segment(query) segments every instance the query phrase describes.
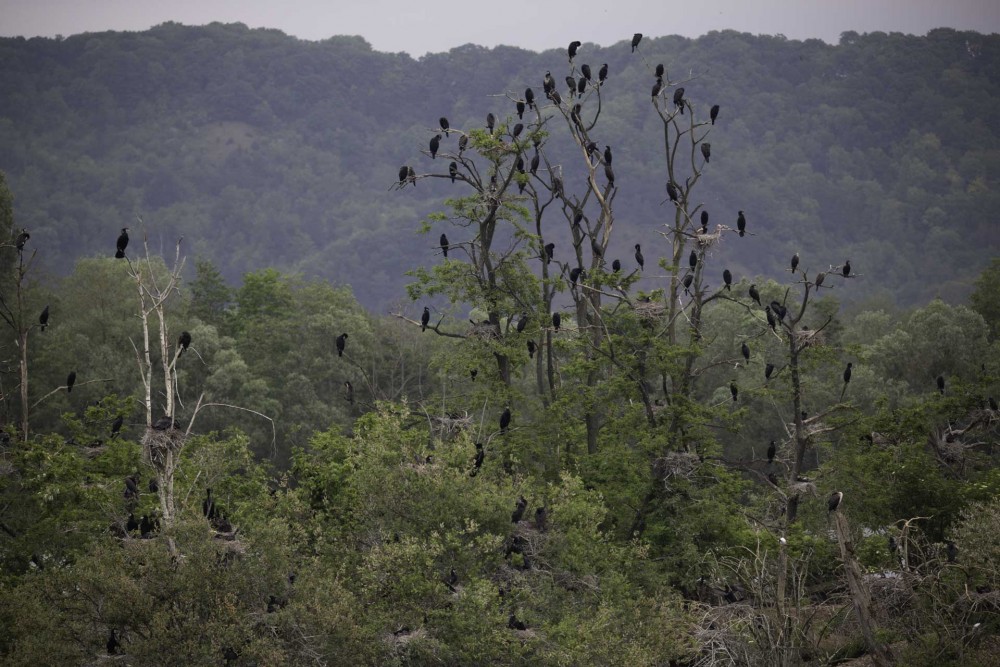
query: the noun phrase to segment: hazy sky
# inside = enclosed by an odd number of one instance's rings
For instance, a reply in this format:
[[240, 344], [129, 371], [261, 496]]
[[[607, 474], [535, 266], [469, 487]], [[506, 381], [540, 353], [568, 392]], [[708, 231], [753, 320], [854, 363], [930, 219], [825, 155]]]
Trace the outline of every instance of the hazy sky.
[[781, 34], [794, 39], [819, 38], [835, 43], [843, 30], [924, 33], [937, 26], [991, 33], [1000, 32], [1000, 0], [719, 0], [697, 1], [657, 0], [524, 0], [458, 1], [436, 0], [185, 0], [0, 0], [0, 36], [50, 36], [109, 30], [143, 30], [168, 20], [196, 26], [214, 21], [243, 23], [251, 27], [276, 28], [303, 39], [317, 40], [336, 35], [361, 35], [379, 51], [405, 51], [416, 57], [470, 43], [486, 46], [505, 44], [536, 50], [562, 46], [574, 39], [606, 46], [629, 37], [636, 31], [651, 36], [675, 34], [696, 37], [712, 30], [732, 29], [757, 34]]

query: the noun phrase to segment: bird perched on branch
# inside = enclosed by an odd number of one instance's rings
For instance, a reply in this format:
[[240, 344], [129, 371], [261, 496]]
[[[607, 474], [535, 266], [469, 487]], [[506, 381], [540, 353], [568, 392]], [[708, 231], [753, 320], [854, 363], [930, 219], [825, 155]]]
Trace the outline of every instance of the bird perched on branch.
[[456, 162], [452, 161], [449, 165], [449, 175], [452, 183], [455, 183], [456, 178], [458, 174], [458, 166]]
[[338, 353], [338, 357], [342, 357], [345, 349], [346, 343], [347, 338], [349, 337], [346, 332], [338, 336], [336, 340], [336, 348]]
[[545, 254], [545, 263], [548, 264], [554, 257], [554, 253], [555, 243], [549, 243], [544, 246]]
[[534, 341], [529, 339], [527, 342], [527, 347], [529, 355], [529, 359], [533, 359], [537, 347]]
[[706, 163], [710, 163], [711, 149], [711, 143], [701, 143], [701, 152], [704, 158]]
[[581, 65], [581, 72], [583, 76], [587, 81], [591, 81], [592, 78], [590, 65], [586, 64]]
[[450, 136], [450, 126], [447, 118], [441, 117], [439, 120], [440, 128], [444, 133], [446, 137]]
[[603, 64], [598, 73], [599, 84], [603, 84], [603, 82], [607, 79], [609, 71], [607, 63]]
[[712, 106], [710, 112], [710, 116], [711, 124], [714, 125], [717, 118], [720, 110], [720, 106], [716, 104]]
[[554, 330], [558, 332], [560, 327], [561, 321], [561, 316], [559, 312], [555, 312], [552, 316], [552, 322]]
[[75, 371], [71, 371], [67, 376], [66, 383], [67, 393], [71, 392], [76, 380], [77, 375]]
[[640, 244], [635, 244], [635, 258], [639, 266], [641, 272], [644, 270], [644, 258], [641, 252]]
[[828, 512], [831, 513], [838, 509], [842, 501], [844, 495], [842, 491], [837, 491], [830, 496], [828, 500]]
[[512, 513], [511, 518], [512, 523], [518, 523], [522, 519], [528, 504], [526, 500], [522, 494], [516, 502], [515, 511]]
[[121, 229], [121, 233], [117, 239], [117, 248], [115, 258], [125, 258], [125, 250], [129, 242], [128, 229], [127, 227]]
[[673, 99], [673, 103], [675, 107], [679, 109], [683, 116], [685, 104], [684, 95], [685, 91], [684, 87], [678, 87], [674, 92]]
[[22, 252], [27, 242], [30, 238], [30, 233], [26, 229], [22, 229], [21, 233], [17, 237], [15, 241], [15, 246], [18, 251]]
[[767, 457], [768, 463], [773, 463], [776, 453], [776, 444], [774, 440], [771, 440], [767, 452]]
[[840, 397], [840, 400], [842, 400], [846, 391], [847, 386], [849, 383], [852, 375], [852, 371], [853, 363], [849, 361], [843, 373], [843, 381], [844, 383]]
[[732, 277], [731, 272], [726, 268], [723, 273], [723, 277], [725, 289], [731, 291]]
[[758, 306], [761, 306], [760, 296], [755, 284], [752, 284], [750, 287], [748, 292], [750, 297], [756, 302]]
[[425, 305], [421, 318], [421, 331], [423, 332], [425, 331], [430, 319], [430, 313], [429, 308]]
[[444, 258], [447, 258], [450, 245], [446, 234], [442, 233], [439, 238], [439, 244], [442, 250]]
[[740, 237], [743, 237], [745, 234], [746, 224], [746, 220], [743, 210], [738, 211], [737, 227]]
[[796, 271], [800, 261], [799, 254], [795, 253], [791, 260], [791, 270], [793, 274]]
[[44, 332], [48, 325], [50, 310], [50, 306], [46, 305], [39, 317], [40, 332]]
[[500, 433], [506, 433], [511, 421], [511, 412], [509, 406], [507, 406], [501, 415], [499, 422], [500, 428]]
[[438, 134], [432, 137], [429, 143], [429, 148], [431, 155], [432, 159], [435, 159], [438, 150], [440, 145], [441, 136], [442, 135]]
[[747, 343], [744, 341], [741, 345], [741, 353], [744, 358], [746, 362], [749, 362], [751, 353], [751, 351]]
[[182, 355], [186, 351], [190, 345], [192, 341], [192, 337], [190, 333], [186, 331], [182, 331], [179, 337], [178, 341], [179, 351], [178, 356]]
[[633, 54], [641, 41], [643, 37], [643, 33], [635, 33], [632, 38], [631, 48]]

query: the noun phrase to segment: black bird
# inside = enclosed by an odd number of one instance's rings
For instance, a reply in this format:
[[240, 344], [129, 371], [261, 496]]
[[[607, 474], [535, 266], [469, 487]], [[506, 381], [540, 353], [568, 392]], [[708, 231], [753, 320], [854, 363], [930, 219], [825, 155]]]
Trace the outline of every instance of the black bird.
[[159, 489], [158, 483], [155, 478], [150, 478], [148, 482], [148, 488], [150, 493], [158, 493]]
[[599, 83], [603, 83], [606, 79], [608, 75], [608, 64], [603, 64], [598, 73]]
[[586, 90], [588, 79], [585, 77], [580, 77], [577, 84], [577, 92], [578, 96], [582, 96]]
[[506, 406], [499, 420], [500, 430], [501, 433], [506, 433], [508, 427], [511, 421], [511, 414], [509, 406], [507, 408]]
[[68, 375], [66, 380], [67, 394], [71, 392], [76, 380], [76, 371], [71, 371]]
[[139, 499], [140, 493], [137, 480], [138, 478], [136, 474], [125, 478], [125, 490], [123, 495], [126, 500], [134, 500]]
[[171, 428], [176, 426], [175, 420], [169, 415], [164, 415], [158, 419], [153, 425], [153, 430], [162, 431], [166, 431]]
[[544, 246], [545, 254], [545, 263], [548, 264], [554, 257], [554, 253], [555, 243], [549, 243]]
[[774, 440], [771, 440], [767, 452], [767, 457], [768, 463], [773, 463], [776, 453], [776, 445]]
[[843, 373], [843, 377], [844, 385], [841, 392], [840, 399], [842, 400], [848, 384], [849, 384], [852, 375], [852, 371], [853, 363], [849, 361]]
[[765, 379], [768, 381], [773, 373], [775, 366], [771, 363], [767, 363], [765, 369]]
[[683, 96], [685, 91], [684, 87], [678, 87], [674, 92], [673, 99], [673, 103], [676, 107], [680, 109], [682, 116], [684, 112], [685, 101]]
[[122, 415], [120, 415], [112, 422], [111, 434], [111, 438], [118, 436], [123, 425], [124, 420]]
[[441, 117], [439, 120], [440, 128], [444, 133], [446, 137], [450, 136], [450, 126], [447, 118]]
[[23, 250], [26, 243], [30, 238], [30, 233], [26, 229], [22, 229], [21, 233], [17, 236], [15, 243], [16, 248], [19, 252]]
[[771, 301], [770, 306], [771, 310], [778, 319], [778, 320], [783, 322], [787, 314], [787, 308], [780, 304], [776, 301]]
[[606, 165], [611, 165], [613, 160], [613, 156], [610, 146], [606, 146], [604, 153], [604, 160]]
[[948, 563], [956, 563], [957, 561], [958, 550], [957, 547], [953, 541], [948, 540], [946, 543], [946, 555]]
[[525, 102], [518, 100], [516, 103], [516, 109], [519, 119], [523, 119], [523, 115], [525, 110]]
[[491, 112], [486, 115], [486, 123], [488, 130], [491, 134], [493, 133], [496, 120], [494, 114]]
[[508, 628], [517, 630], [522, 631], [527, 630], [526, 624], [519, 620], [517, 618], [515, 614], [511, 613], [509, 617], [508, 624]]
[[336, 340], [336, 348], [338, 353], [338, 357], [342, 357], [345, 347], [347, 338], [349, 337], [347, 333], [342, 333]]
[[516, 327], [516, 331], [521, 334], [525, 329], [528, 321], [528, 317], [527, 313], [522, 313], [518, 320], [517, 326]]
[[215, 518], [216, 514], [214, 501], [211, 496], [212, 492], [212, 488], [206, 488], [206, 496], [203, 502], [202, 508], [203, 510], [203, 516], [211, 520]]
[[690, 294], [689, 289], [690, 288], [694, 278], [693, 274], [689, 273], [685, 275], [685, 276], [682, 282], [686, 294]]
[[536, 349], [536, 345], [534, 341], [529, 339], [527, 342], [527, 347], [529, 354], [529, 359], [533, 359]]
[[612, 263], [612, 268], [613, 272], [618, 273], [621, 269], [621, 263], [619, 259], [615, 259]]
[[485, 454], [482, 442], [475, 443], [476, 453], [473, 463], [473, 469], [470, 473], [471, 478], [476, 476], [484, 461]]
[[581, 209], [577, 209], [574, 214], [573, 225], [575, 227], [579, 226], [580, 222], [584, 219], [584, 215]]
[[711, 106], [710, 114], [711, 124], [714, 125], [719, 113], [720, 108], [718, 104]]
[[474, 369], [470, 369], [470, 377], [473, 382], [475, 382], [478, 374], [478, 369], [472, 368]]
[[737, 228], [739, 232], [739, 236], [743, 237], [745, 233], [746, 224], [746, 220], [743, 210], [738, 211]]
[[444, 258], [447, 258], [450, 245], [446, 234], [442, 233], [439, 238], [439, 244], [442, 250]]
[[655, 102], [661, 91], [663, 83], [661, 78], [657, 78], [652, 87], [651, 92], [651, 99]]
[[178, 356], [188, 349], [192, 341], [192, 337], [190, 333], [186, 331], [182, 331], [180, 335], [178, 340], [178, 344], [180, 349]]
[[739, 389], [735, 382], [731, 382], [729, 386], [733, 402], [737, 402], [738, 398], [738, 393]]
[[744, 341], [741, 345], [741, 353], [745, 360], [745, 361], [749, 362], [751, 352], [748, 344]]
[[592, 80], [591, 79], [591, 67], [587, 64], [583, 64], [580, 68], [584, 78], [588, 81]]
[[632, 52], [634, 53], [641, 40], [643, 36], [642, 33], [635, 33], [632, 38], [631, 46], [632, 48]]
[[116, 635], [116, 630], [112, 628], [106, 644], [107, 655], [114, 655], [118, 654], [120, 646], [119, 640]]
[[[599, 258], [603, 258], [603, 249], [600, 244], [594, 236], [591, 236], [591, 242], [592, 252], [595, 257]], [[613, 173], [612, 176], [612, 182], [608, 184], [613, 186]], [[610, 167], [606, 167], [606, 170], [610, 170]]]
[[131, 533], [139, 528], [139, 522], [135, 518], [133, 513], [129, 513], [126, 524], [126, 532]]
[[512, 513], [511, 518], [512, 523], [518, 523], [522, 519], [528, 504], [526, 500], [522, 494], [516, 502], [515, 511]]
[[519, 155], [515, 164], [516, 170], [521, 174], [525, 173], [525, 166], [523, 156]]
[[760, 300], [760, 296], [755, 284], [752, 284], [749, 289], [749, 296], [760, 306], [762, 305]]
[[518, 123], [513, 126], [512, 137], [515, 139], [517, 139], [524, 129], [524, 124]]
[[673, 202], [678, 202], [679, 192], [676, 186], [672, 181], [667, 181], [666, 187], [669, 199]]
[[425, 331], [430, 319], [430, 313], [429, 308], [425, 305], [421, 318], [421, 331], [423, 332]]
[[449, 175], [453, 184], [456, 179], [458, 172], [458, 166], [456, 162], [452, 161], [449, 165]]
[[40, 331], [44, 332], [48, 324], [50, 308], [47, 304], [39, 316]]
[[706, 163], [710, 163], [711, 148], [711, 144], [706, 142], [701, 144], [701, 152], [706, 162]]
[[702, 229], [702, 233], [707, 233], [708, 224], [709, 220], [709, 215], [706, 209], [701, 211], [700, 220]]
[[461, 155], [467, 147], [468, 143], [468, 135], [461, 135], [458, 144], [459, 148], [459, 155]]
[[655, 71], [655, 78], [662, 78], [665, 73], [665, 66], [661, 63], [656, 66]]
[[129, 242], [128, 229], [127, 227], [122, 229], [117, 241], [117, 248], [115, 258], [125, 258], [125, 250]]
[[578, 48], [583, 44], [579, 41], [572, 41], [568, 47], [568, 53], [569, 61], [572, 62], [577, 53]]
[[547, 515], [547, 511], [544, 506], [540, 506], [536, 508], [535, 517], [535, 528], [540, 532], [544, 532], [546, 529]]
[[440, 133], [431, 138], [429, 143], [429, 147], [432, 159], [436, 159], [436, 154], [439, 148], [441, 137]]
[[723, 272], [723, 278], [725, 286], [725, 289], [731, 291], [732, 277], [731, 273], [727, 268]]
[[689, 256], [689, 267], [693, 270], [697, 267], [698, 263], [698, 258], [695, 250], [692, 250]]
[[452, 592], [456, 592], [456, 586], [458, 582], [458, 576], [454, 568], [451, 568], [450, 572], [448, 576], [444, 582], [448, 588]]
[[543, 79], [543, 90], [544, 94], [548, 95], [552, 93], [555, 89], [555, 82], [552, 76], [550, 71], [546, 71], [545, 75]]
[[404, 165], [399, 168], [399, 174], [398, 172], [399, 180], [399, 184], [403, 185], [406, 183], [409, 171], [409, 166]]
[[945, 379], [942, 374], [936, 377], [936, 384], [940, 394], [944, 395], [945, 385]]
[[898, 546], [895, 537], [889, 534], [888, 539], [888, 546], [890, 553], [894, 553], [898, 550]]
[[561, 104], [561, 97], [558, 91], [554, 90], [549, 93], [549, 97], [557, 106]]
[[536, 175], [536, 173], [540, 163], [540, 155], [536, 152], [531, 161], [529, 170], [532, 175]]
[[139, 526], [140, 537], [144, 538], [148, 538], [155, 529], [155, 522], [147, 515], [143, 515], [140, 520], [140, 528]]
[[791, 270], [794, 274], [800, 262], [799, 254], [795, 253], [791, 260]]
[[844, 495], [842, 491], [837, 491], [830, 496], [828, 500], [828, 512], [832, 513], [837, 510], [841, 503]]
[[770, 306], [765, 307], [765, 312], [767, 319], [768, 324], [772, 331], [776, 328], [776, 320], [774, 315], [771, 310]]
[[849, 260], [846, 260], [842, 268], [842, 275], [847, 278], [851, 272], [851, 266]]
[[525, 90], [525, 102], [529, 109], [534, 107], [534, 92], [530, 87]]
[[577, 84], [575, 79], [570, 75], [565, 76], [565, 81], [569, 90], [568, 94], [570, 99], [572, 99], [576, 91]]
[[416, 180], [416, 175], [415, 171], [413, 167], [407, 167], [408, 171], [407, 179], [415, 188]]
[[574, 267], [570, 272], [569, 276], [570, 278], [571, 284], [575, 287], [578, 280], [582, 272], [582, 269], [578, 267]]
[[605, 165], [605, 173], [608, 184], [609, 187], [613, 187], [615, 178], [613, 170], [610, 165]]
[[559, 331], [561, 321], [561, 317], [560, 313], [556, 312], [552, 316], [552, 321], [555, 331]]
[[821, 272], [815, 276], [815, 285], [818, 289], [823, 283], [825, 279], [825, 273]]
[[992, 411], [997, 411], [998, 409], [998, 403], [996, 399], [992, 396], [988, 397], [988, 402], [989, 406]]
[[345, 389], [346, 398], [349, 404], [354, 405], [354, 391], [352, 383], [349, 381], [345, 381], [344, 385]]

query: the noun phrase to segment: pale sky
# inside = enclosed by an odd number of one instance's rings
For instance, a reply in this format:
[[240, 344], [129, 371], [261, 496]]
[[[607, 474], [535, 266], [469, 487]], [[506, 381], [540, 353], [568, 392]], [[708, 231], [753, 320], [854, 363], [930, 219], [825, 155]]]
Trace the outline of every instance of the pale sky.
[[491, 47], [502, 44], [536, 50], [563, 46], [574, 39], [607, 46], [641, 32], [650, 37], [677, 34], [695, 38], [712, 30], [732, 29], [755, 34], [782, 34], [791, 39], [819, 38], [836, 44], [842, 31], [924, 33], [933, 28], [944, 27], [988, 33], [1000, 32], [1000, 0], [712, 0], [697, 2], [690, 0], [515, 0], [351, 0], [32, 0], [0, 0], [0, 36], [52, 36], [111, 30], [140, 31], [169, 20], [194, 26], [214, 22], [241, 22], [252, 28], [274, 28], [305, 40], [320, 40], [336, 35], [362, 35], [377, 51], [406, 52], [416, 57], [470, 43]]

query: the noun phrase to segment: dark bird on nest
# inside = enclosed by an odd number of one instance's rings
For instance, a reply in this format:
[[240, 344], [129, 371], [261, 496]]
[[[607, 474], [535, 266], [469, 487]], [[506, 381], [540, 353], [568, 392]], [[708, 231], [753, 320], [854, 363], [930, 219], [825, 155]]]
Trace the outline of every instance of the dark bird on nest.
[[153, 430], [161, 431], [165, 431], [171, 428], [176, 428], [175, 420], [168, 415], [163, 415], [153, 424]]
[[768, 463], [773, 463], [776, 453], [776, 445], [774, 440], [771, 440], [767, 452], [767, 457]]
[[957, 561], [958, 550], [957, 547], [953, 541], [948, 540], [946, 543], [946, 555], [948, 563], [956, 563]]
[[426, 305], [421, 316], [421, 331], [423, 332], [425, 331], [430, 319], [430, 313], [429, 309]]
[[519, 318], [516, 327], [516, 331], [521, 334], [525, 329], [528, 321], [528, 317], [527, 313], [522, 313]]
[[689, 289], [690, 288], [694, 278], [693, 274], [689, 273], [684, 277], [682, 283], [686, 294], [690, 294]]
[[747, 343], [744, 341], [741, 345], [741, 353], [747, 363], [750, 358], [751, 351]]
[[749, 289], [749, 296], [760, 306], [762, 305], [760, 300], [760, 296], [755, 284], [752, 284]]
[[429, 148], [431, 155], [432, 159], [436, 159], [436, 154], [439, 148], [441, 137], [440, 133], [431, 138], [429, 144]]
[[711, 124], [714, 125], [719, 113], [720, 108], [717, 104], [712, 106], [710, 112], [710, 116]]
[[50, 308], [47, 304], [39, 316], [40, 331], [44, 332], [48, 324]]
[[656, 78], [662, 78], [665, 73], [665, 66], [661, 63], [656, 66], [655, 70], [655, 74], [654, 74]]
[[343, 333], [336, 338], [336, 348], [338, 353], [338, 357], [342, 357], [346, 344], [347, 338], [349, 337], [347, 333]]
[[470, 473], [470, 477], [475, 477], [484, 462], [485, 454], [482, 442], [475, 443], [476, 452], [473, 464], [473, 469]]
[[344, 385], [345, 389], [345, 396], [349, 404], [354, 405], [354, 391], [352, 383], [349, 381], [345, 381]]
[[439, 244], [442, 250], [444, 258], [447, 258], [450, 245], [446, 234], [442, 233], [439, 238]]
[[124, 422], [123, 416], [119, 415], [112, 423], [111, 434], [111, 438], [118, 436], [120, 432]]
[[996, 399], [992, 396], [991, 396], [989, 397], [988, 398], [988, 403], [991, 410], [996, 411], [998, 410], [998, 403]]
[[525, 623], [517, 619], [516, 615], [513, 613], [511, 613], [508, 620], [508, 628], [521, 631], [527, 630], [527, 627]]
[[450, 136], [450, 126], [447, 118], [441, 117], [439, 120], [440, 128], [444, 133], [446, 137]]
[[695, 250], [691, 250], [689, 257], [689, 267], [693, 270], [697, 267], [698, 263], [698, 258]]
[[186, 331], [182, 331], [180, 335], [178, 340], [178, 344], [180, 349], [178, 355], [179, 356], [188, 349], [192, 341], [192, 337], [190, 333]]
[[723, 273], [723, 277], [725, 289], [731, 291], [732, 277], [731, 272], [726, 268]]
[[542, 532], [546, 531], [547, 515], [547, 511], [544, 506], [540, 506], [536, 508], [535, 517], [535, 527], [537, 531]]
[[621, 263], [619, 259], [615, 259], [612, 263], [612, 268], [613, 272], [618, 273], [621, 269]]
[[659, 95], [662, 89], [663, 82], [661, 78], [657, 78], [652, 87], [651, 92], [651, 98], [654, 102]]
[[583, 64], [581, 67], [581, 72], [586, 80], [589, 81], [591, 80], [591, 67], [587, 64]]
[[212, 488], [206, 488], [206, 495], [203, 501], [202, 507], [203, 511], [203, 516], [211, 520], [215, 518], [216, 514], [214, 501], [211, 496], [212, 492]]
[[135, 517], [133, 513], [129, 513], [126, 523], [126, 532], [131, 533], [139, 528], [139, 524]]
[[740, 237], [743, 237], [745, 234], [746, 224], [746, 220], [743, 210], [738, 211], [737, 227]]
[[529, 109], [534, 107], [534, 94], [533, 89], [529, 87], [525, 91], [525, 102]]
[[832, 493], [828, 500], [828, 512], [832, 513], [837, 510], [841, 503], [844, 495], [842, 491], [839, 491]]
[[843, 377], [844, 385], [841, 392], [840, 399], [842, 400], [848, 384], [849, 384], [852, 374], [853, 363], [849, 361], [843, 373]]
[[523, 119], [523, 115], [526, 107], [523, 101], [518, 100], [516, 103], [516, 109], [519, 119]]
[[554, 253], [555, 243], [549, 243], [544, 246], [545, 256], [545, 263], [548, 264], [554, 257]]
[[511, 421], [511, 414], [509, 406], [504, 408], [505, 409], [501, 415], [499, 422], [500, 428], [500, 433], [506, 433]]
[[772, 363], [767, 363], [765, 369], [765, 380], [769, 380], [774, 371], [775, 367]]
[[75, 371], [71, 371], [68, 375], [66, 381], [67, 393], [71, 392], [76, 380], [77, 375]]
[[459, 154], [461, 155], [467, 147], [468, 143], [468, 135], [461, 135], [458, 144], [459, 148]]
[[134, 500], [139, 498], [140, 494], [138, 486], [138, 475], [133, 475], [125, 478], [125, 490], [123, 495], [126, 500]]
[[458, 174], [458, 166], [456, 162], [452, 161], [449, 165], [449, 175], [452, 183], [454, 183]]
[[707, 210], [702, 210], [700, 216], [701, 228], [703, 234], [706, 234], [708, 230], [709, 215]]
[[556, 312], [552, 316], [552, 323], [555, 331], [559, 331], [561, 321], [561, 317], [560, 313]]
[[680, 111], [683, 116], [685, 103], [684, 96], [685, 91], [684, 87], [678, 87], [674, 92], [673, 99], [673, 103]]
[[791, 270], [794, 274], [799, 264], [800, 260], [799, 254], [795, 253], [791, 260]]
[[942, 374], [936, 377], [936, 384], [940, 394], [944, 395], [945, 387], [945, 379]]
[[17, 237], [15, 243], [16, 248], [19, 252], [23, 251], [26, 243], [30, 238], [30, 233], [26, 229], [22, 229], [21, 233]]
[[529, 359], [534, 359], [534, 354], [536, 350], [536, 345], [534, 341], [529, 339], [527, 342], [527, 347], [529, 355]]
[[494, 114], [491, 112], [486, 115], [486, 122], [487, 128], [490, 134], [492, 134], [494, 130], [496, 120]]
[[640, 42], [643, 36], [642, 33], [635, 33], [632, 38], [631, 45], [632, 52], [634, 53]]
[[676, 186], [672, 181], [667, 181], [666, 187], [669, 199], [673, 202], [678, 202], [679, 192]]
[[706, 163], [710, 163], [711, 149], [711, 143], [701, 143], [701, 152], [706, 162]]
[[116, 629], [112, 628], [106, 643], [106, 650], [108, 655], [117, 655], [120, 648], [120, 644], [116, 634]]
[[121, 233], [117, 239], [117, 246], [115, 258], [125, 258], [125, 251], [129, 242], [128, 229], [127, 227], [121, 229]]
[[522, 494], [516, 502], [515, 511], [512, 513], [511, 518], [512, 523], [518, 523], [522, 519], [528, 504], [526, 500]]
[[608, 73], [608, 64], [603, 64], [598, 73], [599, 83], [603, 83], [607, 79]]
[[735, 382], [731, 382], [729, 386], [733, 402], [737, 402], [738, 398], [738, 393], [739, 389]]
[[640, 244], [635, 244], [635, 258], [638, 265], [641, 272], [644, 268], [644, 260], [643, 256], [641, 252]]
[[849, 260], [846, 260], [842, 268], [842, 275], [847, 278], [851, 272], [851, 266]]

